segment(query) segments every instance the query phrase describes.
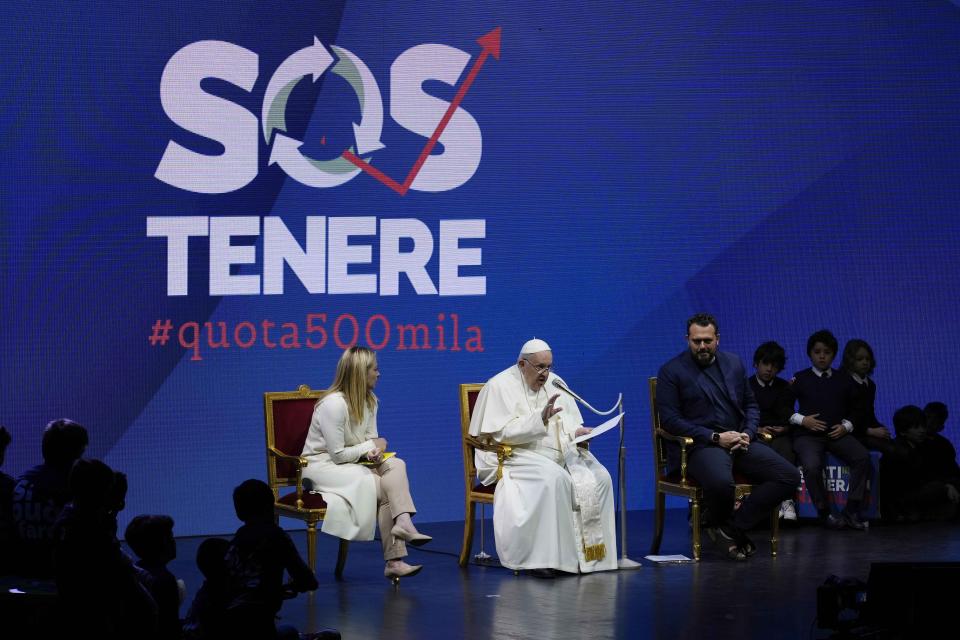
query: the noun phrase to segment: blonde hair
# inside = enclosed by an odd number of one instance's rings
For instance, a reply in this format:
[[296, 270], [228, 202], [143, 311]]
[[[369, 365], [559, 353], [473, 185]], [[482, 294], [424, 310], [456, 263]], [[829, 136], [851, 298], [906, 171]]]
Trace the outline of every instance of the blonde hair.
[[377, 403], [377, 399], [368, 385], [367, 380], [368, 370], [376, 364], [376, 354], [367, 347], [353, 346], [342, 353], [337, 365], [334, 380], [329, 388], [325, 390], [318, 403], [331, 393], [339, 392], [343, 394], [351, 420], [359, 424], [363, 419], [367, 411], [373, 411]]

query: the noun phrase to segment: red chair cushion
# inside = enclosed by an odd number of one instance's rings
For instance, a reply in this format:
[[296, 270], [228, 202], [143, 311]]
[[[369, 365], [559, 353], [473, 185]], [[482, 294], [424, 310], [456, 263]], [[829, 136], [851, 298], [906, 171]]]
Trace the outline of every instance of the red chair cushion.
[[[285, 454], [298, 456], [302, 451], [308, 432], [316, 400], [312, 398], [298, 398], [286, 400], [277, 400], [272, 403], [275, 447]], [[296, 474], [295, 466], [278, 460], [277, 467], [277, 474], [281, 477], [290, 477]]]
[[471, 490], [471, 492], [492, 495], [494, 494], [496, 487], [496, 483], [488, 486], [483, 485], [478, 483]]
[[[327, 506], [320, 494], [315, 494], [304, 492], [302, 497], [304, 504], [304, 508], [313, 509], [326, 509]], [[297, 496], [295, 491], [281, 496], [278, 502], [292, 507], [296, 507]]]
[[475, 406], [477, 400], [479, 395], [479, 391], [470, 391], [467, 395], [469, 414], [472, 417]]

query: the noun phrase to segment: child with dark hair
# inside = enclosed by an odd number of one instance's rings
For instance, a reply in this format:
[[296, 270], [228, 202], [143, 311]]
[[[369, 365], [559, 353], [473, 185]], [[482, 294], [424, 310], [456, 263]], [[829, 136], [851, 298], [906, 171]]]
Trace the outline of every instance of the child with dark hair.
[[215, 640], [222, 637], [225, 613], [228, 599], [228, 577], [225, 557], [230, 543], [224, 538], [208, 538], [199, 545], [196, 556], [196, 563], [205, 579], [195, 596], [183, 624], [183, 635], [186, 640]]
[[[12, 572], [14, 566], [13, 561], [17, 554], [15, 548], [16, 540], [12, 510], [12, 498], [16, 481], [6, 473], [0, 472], [0, 576]], [[11, 441], [11, 435], [5, 427], [0, 426], [0, 467], [4, 464], [6, 450]]]
[[[279, 632], [275, 620], [284, 599], [298, 593], [316, 590], [318, 583], [312, 569], [304, 562], [289, 535], [275, 523], [273, 514], [274, 496], [269, 486], [261, 480], [251, 479], [245, 481], [235, 488], [233, 498], [236, 514], [244, 523], [237, 531], [226, 552], [226, 565], [230, 594], [225, 616], [225, 638], [247, 637], [268, 640], [298, 636], [296, 630], [288, 627]], [[318, 638], [340, 638], [340, 633], [327, 629], [326, 635], [312, 636]], [[285, 585], [283, 581], [284, 571], [290, 575], [291, 582]]]
[[173, 535], [174, 520], [167, 515], [138, 515], [128, 525], [125, 532], [126, 542], [139, 558], [137, 565], [141, 570], [139, 576], [143, 585], [151, 595], [156, 603], [158, 610], [159, 639], [164, 640], [181, 638], [182, 628], [179, 617], [179, 608], [181, 600], [181, 588], [177, 578], [167, 569], [167, 564], [176, 558], [176, 542]]
[[[927, 437], [921, 445], [925, 462], [936, 477], [945, 478], [960, 478], [960, 465], [958, 465], [956, 451], [952, 443], [945, 437], [941, 435], [948, 417], [948, 410], [945, 404], [938, 401], [928, 403], [924, 408], [924, 413], [927, 432]], [[955, 485], [960, 490], [960, 483]]]
[[883, 519], [895, 522], [950, 519], [957, 514], [957, 507], [960, 502], [960, 475], [942, 475], [942, 471], [934, 468], [927, 456], [923, 446], [928, 438], [926, 415], [918, 406], [909, 405], [896, 410], [893, 420], [897, 436], [895, 442], [899, 450], [899, 455], [883, 455], [880, 467], [882, 499], [880, 506]]
[[[820, 330], [811, 335], [807, 342], [807, 353], [812, 366], [796, 373], [791, 386], [798, 403], [797, 412], [792, 415], [790, 421], [796, 427], [793, 432], [793, 445], [803, 469], [807, 490], [823, 524], [832, 529], [851, 528], [857, 530], [866, 530], [868, 526], [859, 515], [870, 471], [869, 452], [854, 438], [848, 437], [854, 428], [851, 420], [854, 390], [852, 378], [830, 367], [839, 349], [837, 339], [828, 330]], [[832, 514], [822, 474], [827, 450], [849, 465], [850, 475], [846, 507], [838, 514]]]
[[871, 377], [876, 365], [873, 349], [867, 342], [861, 339], [852, 339], [847, 342], [844, 348], [842, 360], [842, 368], [853, 380], [853, 401], [852, 412], [853, 436], [868, 449], [878, 451], [885, 454], [893, 452], [895, 448], [888, 428], [880, 423], [875, 412], [875, 404], [877, 389], [875, 382]]
[[63, 507], [70, 499], [68, 480], [72, 464], [82, 456], [88, 442], [87, 430], [81, 425], [69, 419], [60, 419], [49, 422], [43, 433], [42, 446], [43, 463], [32, 468], [19, 477], [13, 493], [12, 511], [19, 543], [18, 573], [33, 577], [51, 577], [53, 572], [52, 559], [54, 525]]
[[130, 638], [156, 639], [157, 627], [157, 612], [155, 603], [138, 578], [138, 571], [129, 556], [124, 553], [116, 536], [118, 512], [123, 508], [126, 489], [126, 477], [98, 460], [79, 459], [74, 463], [69, 478], [69, 486], [73, 499], [62, 511], [55, 527], [54, 565], [58, 597], [73, 633], [81, 637], [92, 637], [109, 640], [126, 640]]
[[947, 406], [942, 402], [934, 401], [928, 403], [923, 410], [927, 426], [928, 433], [933, 434], [938, 434], [942, 432], [949, 415]]
[[[790, 418], [793, 412], [795, 400], [788, 382], [778, 375], [785, 368], [786, 355], [782, 346], [772, 340], [760, 345], [755, 351], [753, 360], [755, 375], [750, 377], [749, 382], [759, 407], [760, 413], [758, 434], [769, 436], [770, 440], [757, 439], [769, 446], [793, 465], [796, 465], [796, 457], [792, 444]], [[780, 518], [793, 521], [798, 518], [793, 500], [787, 499], [780, 505]]]

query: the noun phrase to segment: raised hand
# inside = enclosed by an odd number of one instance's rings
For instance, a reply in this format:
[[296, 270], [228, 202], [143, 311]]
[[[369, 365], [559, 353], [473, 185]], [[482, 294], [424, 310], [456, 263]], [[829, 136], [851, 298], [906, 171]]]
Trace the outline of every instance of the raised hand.
[[559, 398], [559, 394], [555, 394], [549, 398], [548, 402], [541, 413], [542, 423], [546, 426], [550, 418], [562, 411], [562, 407], [554, 407], [555, 402]]

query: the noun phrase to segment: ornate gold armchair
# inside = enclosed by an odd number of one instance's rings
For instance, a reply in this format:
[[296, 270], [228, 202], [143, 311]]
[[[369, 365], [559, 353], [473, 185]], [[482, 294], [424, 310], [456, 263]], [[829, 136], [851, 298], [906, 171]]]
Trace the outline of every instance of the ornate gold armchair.
[[[312, 390], [306, 385], [301, 385], [296, 392], [264, 392], [268, 482], [275, 496], [274, 511], [278, 523], [281, 516], [299, 519], [307, 524], [307, 535], [308, 563], [315, 571], [316, 555], [317, 523], [325, 517], [327, 506], [319, 494], [305, 493], [302, 482], [302, 472], [308, 461], [300, 455], [308, 433], [314, 406], [321, 392]], [[341, 539], [335, 573], [338, 578], [342, 575], [348, 551], [348, 541]], [[294, 486], [294, 491], [283, 491]]]
[[[692, 554], [694, 560], [699, 561], [701, 554], [701, 508], [702, 490], [695, 480], [687, 477], [687, 463], [688, 449], [694, 442], [692, 438], [672, 435], [661, 428], [659, 413], [656, 400], [657, 378], [652, 376], [649, 380], [649, 388], [654, 459], [655, 489], [654, 512], [654, 535], [649, 554], [657, 554], [660, 548], [664, 525], [665, 495], [683, 496], [689, 501], [692, 533]], [[679, 471], [671, 472], [668, 468], [666, 452], [667, 441], [676, 443], [680, 448], [681, 462]], [[778, 510], [773, 510], [771, 518], [771, 555], [777, 556], [779, 521]], [[752, 491], [752, 485], [737, 478], [735, 488], [735, 498], [740, 501]]]
[[463, 542], [458, 564], [463, 568], [467, 564], [472, 545], [475, 516], [475, 507], [476, 503], [492, 504], [496, 483], [486, 486], [478, 482], [474, 454], [477, 449], [496, 453], [500, 464], [497, 477], [498, 481], [502, 476], [502, 467], [504, 460], [513, 454], [510, 446], [499, 444], [470, 436], [469, 429], [472, 414], [478, 395], [484, 384], [467, 383], [459, 386], [460, 411], [465, 490], [465, 518]]

